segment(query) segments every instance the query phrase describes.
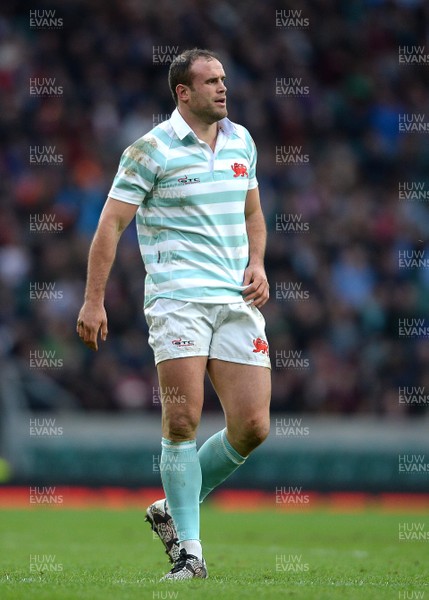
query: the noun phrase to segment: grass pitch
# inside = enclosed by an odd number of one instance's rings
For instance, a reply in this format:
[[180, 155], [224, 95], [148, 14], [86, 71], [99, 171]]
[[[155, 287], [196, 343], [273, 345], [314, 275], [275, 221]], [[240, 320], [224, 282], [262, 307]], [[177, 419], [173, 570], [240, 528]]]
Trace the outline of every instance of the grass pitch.
[[[220, 600], [288, 598], [301, 600], [429, 598], [429, 585], [427, 563], [429, 539], [429, 516], [421, 514], [395, 514], [373, 511], [351, 514], [323, 512], [288, 513], [281, 512], [223, 513], [208, 505], [202, 507], [202, 535], [210, 579], [172, 584], [157, 582], [170, 568], [160, 540], [154, 538], [141, 510], [76, 510], [40, 508], [32, 510], [5, 510], [0, 513], [0, 551], [1, 555], [0, 598], [4, 600], [80, 600], [189, 599]], [[404, 541], [399, 539], [399, 527], [407, 531]]]

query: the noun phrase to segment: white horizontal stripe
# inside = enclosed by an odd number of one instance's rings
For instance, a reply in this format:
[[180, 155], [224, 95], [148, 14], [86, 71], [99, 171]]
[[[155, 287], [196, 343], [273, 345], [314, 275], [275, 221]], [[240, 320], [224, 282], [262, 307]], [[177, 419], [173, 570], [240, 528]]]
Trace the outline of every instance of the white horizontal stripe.
[[[184, 193], [187, 196], [195, 196], [207, 194], [219, 194], [226, 195], [230, 192], [243, 192], [247, 191], [248, 185], [248, 178], [238, 178], [234, 179], [233, 176], [231, 179], [211, 180], [213, 181], [202, 182], [195, 184], [190, 184], [171, 188]], [[164, 187], [164, 189], [161, 184], [160, 190], [164, 190], [171, 189], [168, 187]], [[189, 171], [185, 174], [193, 176]]]
[[[190, 270], [197, 270], [195, 261], [191, 263], [177, 262], [158, 263], [154, 263], [148, 264], [146, 269], [151, 275], [162, 274], [167, 272], [172, 274], [171, 277], [173, 277], [173, 273], [177, 271]], [[224, 281], [216, 279], [216, 275], [224, 279], [225, 275], [231, 274], [231, 279], [235, 279], [241, 275], [244, 271], [243, 267], [235, 269], [229, 268], [226, 272], [224, 268], [212, 263], [201, 262], [198, 267], [199, 270], [204, 271], [213, 275], [215, 281], [221, 285]], [[180, 278], [177, 275], [175, 279]], [[192, 281], [196, 281], [193, 278]]]
[[[204, 204], [203, 205], [197, 204], [199, 205], [187, 205], [183, 207], [177, 206], [160, 206], [145, 208], [141, 211], [142, 216], [154, 217], [159, 216], [168, 218], [197, 216], [204, 216], [208, 215], [208, 206]], [[209, 215], [234, 214], [244, 214], [244, 202], [232, 202], [230, 203], [218, 203], [210, 204], [209, 211]]]
[[216, 287], [240, 291], [244, 290], [247, 286], [238, 285], [208, 278], [185, 278], [179, 279], [175, 278], [162, 283], [157, 283], [153, 284], [153, 290], [159, 292], [180, 290], [186, 288], [193, 288], [204, 287], [211, 288]]
[[248, 247], [247, 243], [236, 247], [222, 247], [207, 245], [206, 244], [192, 243], [186, 240], [165, 240], [152, 245], [141, 244], [140, 246], [144, 254], [153, 254], [155, 250], [160, 252], [173, 251], [180, 251], [178, 250], [199, 252], [203, 253], [207, 256], [212, 256], [224, 259], [234, 259], [247, 258], [248, 254]]
[[[121, 183], [126, 183], [126, 185], [138, 185], [147, 191], [152, 189], [153, 185], [150, 181], [145, 179], [139, 172], [135, 171], [133, 175], [125, 175], [125, 171], [131, 167], [120, 167], [117, 177], [119, 182], [119, 178], [121, 181]], [[153, 172], [150, 168], [149, 171]]]
[[[209, 226], [197, 225], [193, 226], [185, 224], [179, 227], [173, 226], [170, 227], [175, 231], [180, 230], [184, 235], [187, 233], [195, 233], [212, 237], [239, 236], [245, 233], [246, 229], [244, 224], [220, 225], [215, 225]], [[157, 229], [166, 229], [169, 227], [161, 224], [160, 226], [152, 226], [138, 225], [138, 233], [144, 235], [151, 235]]]
[[[245, 166], [249, 171], [250, 165], [249, 161], [247, 157], [245, 158], [239, 155], [235, 158], [230, 157], [228, 158], [222, 158], [222, 155], [220, 155], [215, 162], [216, 169], [222, 170], [234, 177], [235, 171], [231, 168], [236, 162]], [[246, 177], [235, 177], [235, 179], [246, 179]]]

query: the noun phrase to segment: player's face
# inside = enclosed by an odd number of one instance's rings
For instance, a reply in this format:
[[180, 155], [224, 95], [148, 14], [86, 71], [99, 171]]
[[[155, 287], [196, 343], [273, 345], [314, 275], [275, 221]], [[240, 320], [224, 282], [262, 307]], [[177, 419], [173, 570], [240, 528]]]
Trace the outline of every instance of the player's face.
[[207, 60], [203, 57], [195, 61], [191, 68], [192, 78], [192, 84], [188, 89], [189, 93], [187, 105], [189, 111], [195, 116], [205, 123], [211, 124], [220, 120], [227, 116], [226, 97], [225, 74], [221, 63], [217, 59]]

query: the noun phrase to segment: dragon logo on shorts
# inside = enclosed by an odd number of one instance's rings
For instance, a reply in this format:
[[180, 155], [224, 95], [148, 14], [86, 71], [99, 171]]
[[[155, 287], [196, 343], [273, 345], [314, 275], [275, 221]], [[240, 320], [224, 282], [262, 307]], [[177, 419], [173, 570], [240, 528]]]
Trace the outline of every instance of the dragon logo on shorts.
[[269, 347], [268, 342], [259, 337], [255, 339], [254, 338], [253, 343], [254, 347], [253, 352], [256, 353], [262, 352], [262, 354], [266, 354], [268, 357], [269, 353]]
[[195, 342], [191, 340], [184, 340], [181, 338], [177, 339], [171, 341], [172, 344], [178, 347], [187, 347], [194, 346], [195, 344]]
[[244, 177], [248, 177], [247, 167], [244, 164], [235, 162], [231, 167], [231, 168], [234, 172], [234, 177], [240, 177], [238, 176]]

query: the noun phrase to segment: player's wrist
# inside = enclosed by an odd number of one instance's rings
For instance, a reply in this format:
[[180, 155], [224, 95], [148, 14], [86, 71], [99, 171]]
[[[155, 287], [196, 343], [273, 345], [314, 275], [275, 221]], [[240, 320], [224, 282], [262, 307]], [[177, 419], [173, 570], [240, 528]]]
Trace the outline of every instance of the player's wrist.
[[265, 270], [264, 262], [263, 259], [257, 259], [257, 258], [249, 261], [247, 269], [248, 268], [255, 268]]
[[88, 295], [84, 297], [84, 303], [88, 306], [96, 308], [104, 308], [104, 296], [100, 298], [101, 297], [96, 297]]

